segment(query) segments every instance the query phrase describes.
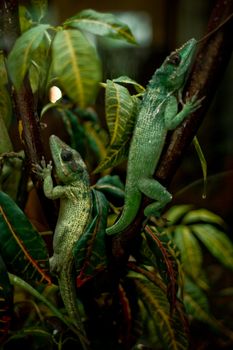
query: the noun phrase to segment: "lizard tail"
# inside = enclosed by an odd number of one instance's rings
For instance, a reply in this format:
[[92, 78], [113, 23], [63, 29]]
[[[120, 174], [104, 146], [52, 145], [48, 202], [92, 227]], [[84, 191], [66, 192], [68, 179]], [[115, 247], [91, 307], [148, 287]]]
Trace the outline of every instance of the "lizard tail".
[[140, 206], [142, 196], [140, 191], [135, 191], [135, 189], [133, 193], [126, 193], [125, 202], [125, 203], [122, 214], [116, 223], [110, 227], [106, 229], [107, 236], [108, 235], [114, 235], [122, 231], [129, 226], [136, 216]]
[[80, 341], [83, 347], [83, 349], [88, 350], [88, 342], [79, 312], [76, 298], [76, 294], [75, 281], [73, 277], [74, 276], [73, 271], [74, 263], [68, 263], [70, 264], [65, 264], [60, 272], [59, 277], [59, 286], [62, 299], [67, 312], [70, 319], [74, 325]]

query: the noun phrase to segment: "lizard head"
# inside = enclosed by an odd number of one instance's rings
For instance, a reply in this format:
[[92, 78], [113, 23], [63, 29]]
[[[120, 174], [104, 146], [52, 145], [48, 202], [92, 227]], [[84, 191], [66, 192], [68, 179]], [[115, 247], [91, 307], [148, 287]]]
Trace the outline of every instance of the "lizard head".
[[59, 180], [65, 184], [67, 183], [71, 183], [75, 181], [79, 180], [87, 182], [89, 181], [88, 172], [87, 174], [86, 166], [79, 153], [75, 150], [70, 147], [62, 141], [55, 135], [51, 135], [49, 140], [52, 156], [55, 166], [57, 176]]
[[150, 83], [151, 87], [153, 87], [153, 83], [159, 84], [162, 86], [170, 88], [174, 87], [177, 90], [181, 88], [184, 84], [188, 75], [196, 50], [197, 42], [195, 39], [191, 39], [182, 46], [176, 50], [171, 53], [165, 60], [159, 69], [157, 69]]

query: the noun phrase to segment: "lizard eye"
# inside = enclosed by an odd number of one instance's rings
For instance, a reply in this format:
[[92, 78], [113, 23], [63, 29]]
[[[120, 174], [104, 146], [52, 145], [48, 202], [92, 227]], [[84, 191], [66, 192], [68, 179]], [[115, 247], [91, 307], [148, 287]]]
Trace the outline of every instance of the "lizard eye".
[[71, 151], [63, 149], [61, 152], [61, 159], [64, 161], [70, 161], [73, 157], [73, 155]]
[[178, 66], [180, 64], [181, 58], [179, 54], [177, 53], [175, 53], [169, 57], [168, 58], [168, 63], [172, 64], [176, 66]]

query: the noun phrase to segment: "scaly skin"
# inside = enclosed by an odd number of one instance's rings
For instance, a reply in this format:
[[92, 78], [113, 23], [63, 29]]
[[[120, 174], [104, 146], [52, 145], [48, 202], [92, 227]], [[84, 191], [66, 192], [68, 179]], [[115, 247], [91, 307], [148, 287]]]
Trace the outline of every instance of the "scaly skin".
[[194, 55], [196, 47], [196, 39], [191, 39], [180, 48], [170, 54], [165, 60], [161, 67], [157, 69], [148, 85], [142, 101], [141, 106], [134, 130], [130, 148], [129, 154], [125, 192], [125, 202], [122, 214], [117, 222], [106, 230], [107, 234], [114, 235], [122, 231], [133, 221], [136, 216], [140, 206], [142, 195], [143, 194], [156, 201], [145, 208], [144, 214], [147, 216], [154, 215], [159, 216], [161, 210], [172, 198], [171, 194], [157, 181], [153, 177], [163, 149], [166, 137], [168, 131], [174, 129], [192, 112], [200, 107], [201, 100], [197, 100], [196, 95], [185, 102], [181, 111], [178, 113], [178, 96], [180, 95], [188, 74]]
[[73, 271], [74, 265], [73, 248], [75, 243], [83, 233], [90, 220], [92, 207], [91, 200], [91, 193], [88, 175], [85, 164], [78, 152], [71, 148], [54, 135], [50, 136], [50, 147], [58, 179], [62, 184], [54, 187], [51, 175], [52, 167], [51, 162], [46, 166], [43, 159], [40, 166], [36, 165], [36, 171], [44, 180], [43, 186], [45, 195], [51, 199], [55, 199], [60, 198], [60, 205], [59, 214], [54, 234], [53, 243], [53, 248], [54, 252], [50, 262], [51, 271], [57, 275], [62, 298], [65, 306], [70, 317], [80, 329], [81, 323], [76, 303], [76, 294], [74, 276]]

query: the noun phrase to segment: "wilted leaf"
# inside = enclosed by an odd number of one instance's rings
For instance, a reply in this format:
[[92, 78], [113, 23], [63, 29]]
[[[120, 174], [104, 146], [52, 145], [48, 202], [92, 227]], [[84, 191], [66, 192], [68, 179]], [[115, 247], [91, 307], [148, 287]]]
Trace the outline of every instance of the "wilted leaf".
[[12, 81], [16, 89], [18, 90], [22, 84], [24, 78], [29, 69], [33, 55], [36, 49], [37, 50], [41, 43], [47, 31], [50, 27], [50, 25], [45, 24], [41, 24], [28, 30], [21, 35], [16, 41], [9, 55], [7, 64], [9, 73]]
[[128, 26], [117, 19], [113, 14], [107, 13], [102, 13], [95, 11], [91, 9], [87, 9], [82, 11], [76, 15], [70, 18], [64, 22], [64, 27], [70, 27], [88, 31], [94, 34], [112, 38], [125, 40], [131, 43], [135, 43], [135, 39], [130, 30]]
[[2, 192], [0, 192], [0, 237], [1, 243], [0, 248], [0, 252], [6, 264], [9, 271], [20, 276], [28, 281], [38, 283], [45, 281], [51, 284], [51, 281], [48, 272], [49, 267], [48, 254], [44, 241], [33, 227], [21, 210], [9, 196]]
[[84, 107], [94, 102], [96, 96], [98, 85], [101, 79], [101, 74], [100, 63], [94, 48], [83, 35], [79, 30], [66, 30], [61, 30], [56, 33], [52, 46], [53, 59], [52, 64], [54, 73], [57, 77], [67, 95], [76, 103], [81, 107]]
[[233, 244], [225, 233], [219, 230], [213, 226], [208, 224], [196, 224], [190, 226], [192, 230], [199, 239], [206, 247], [214, 257], [218, 259], [223, 265], [232, 270], [233, 270]]

